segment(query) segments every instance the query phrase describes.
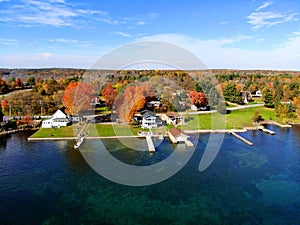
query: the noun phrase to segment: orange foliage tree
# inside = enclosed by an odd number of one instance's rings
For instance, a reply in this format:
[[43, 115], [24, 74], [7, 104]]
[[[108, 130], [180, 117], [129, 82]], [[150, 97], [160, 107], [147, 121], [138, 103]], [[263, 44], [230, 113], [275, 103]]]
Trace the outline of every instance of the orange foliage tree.
[[203, 92], [191, 91], [189, 94], [190, 99], [193, 104], [198, 107], [202, 107], [207, 106], [208, 102], [208, 101], [204, 93]]
[[142, 83], [141, 85], [137, 86], [128, 86], [125, 90], [122, 96], [118, 99], [117, 104], [116, 102], [118, 114], [121, 120], [125, 122], [131, 122], [134, 115], [137, 111], [143, 109], [145, 106], [146, 102], [146, 98], [149, 94], [150, 92], [150, 88], [148, 83]]
[[297, 96], [299, 97], [295, 97], [293, 100], [293, 104], [292, 102], [294, 108], [295, 108], [296, 113], [298, 118], [300, 119], [300, 96]]
[[107, 107], [111, 108], [117, 96], [118, 93], [119, 92], [110, 85], [107, 85], [102, 91], [102, 96], [104, 97], [105, 101]]
[[67, 87], [64, 93], [63, 99], [62, 102], [65, 107], [68, 114], [78, 114], [80, 111], [85, 110], [89, 110], [92, 108], [91, 103], [91, 101], [95, 98], [95, 94], [93, 88], [90, 84], [85, 83], [71, 82]]

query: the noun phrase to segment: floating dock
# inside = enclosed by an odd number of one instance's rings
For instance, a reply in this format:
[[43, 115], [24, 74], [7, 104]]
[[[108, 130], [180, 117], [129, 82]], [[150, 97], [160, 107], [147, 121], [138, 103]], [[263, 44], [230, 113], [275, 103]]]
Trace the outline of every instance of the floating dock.
[[231, 134], [239, 139], [250, 146], [253, 146], [253, 143], [247, 140], [236, 133], [234, 132], [230, 132], [230, 134]]
[[146, 139], [148, 147], [149, 152], [155, 152], [155, 147], [153, 142], [151, 136], [146, 136]]

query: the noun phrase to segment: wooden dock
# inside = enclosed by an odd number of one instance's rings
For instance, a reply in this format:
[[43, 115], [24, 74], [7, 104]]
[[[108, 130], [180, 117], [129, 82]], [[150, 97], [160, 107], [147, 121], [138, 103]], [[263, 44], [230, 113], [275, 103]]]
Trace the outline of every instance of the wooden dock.
[[147, 143], [149, 152], [155, 152], [155, 147], [153, 142], [151, 136], [147, 135], [146, 138]]
[[271, 130], [264, 128], [259, 129], [263, 132], [273, 135], [275, 134], [275, 132]]
[[193, 147], [194, 145], [190, 140], [186, 140], [185, 143], [188, 147]]
[[230, 132], [230, 134], [231, 134], [239, 139], [250, 146], [253, 146], [253, 143], [247, 140], [236, 133], [234, 132]]

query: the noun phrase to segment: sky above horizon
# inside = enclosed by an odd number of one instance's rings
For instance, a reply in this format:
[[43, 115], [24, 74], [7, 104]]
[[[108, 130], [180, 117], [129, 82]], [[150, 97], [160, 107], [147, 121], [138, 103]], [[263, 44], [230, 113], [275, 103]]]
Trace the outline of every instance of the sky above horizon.
[[256, 0], [201, 0], [178, 1], [156, 0], [149, 1], [141, 0], [122, 1], [118, 0], [81, 1], [73, 0], [22, 0], [18, 1], [10, 0], [0, 0], [0, 68], [36, 68], [55, 67], [88, 68], [102, 56], [120, 46], [139, 41], [161, 41], [177, 45], [186, 49], [194, 54], [210, 69], [261, 69], [284, 70], [300, 70], [300, 0], [276, 0], [272, 1]]

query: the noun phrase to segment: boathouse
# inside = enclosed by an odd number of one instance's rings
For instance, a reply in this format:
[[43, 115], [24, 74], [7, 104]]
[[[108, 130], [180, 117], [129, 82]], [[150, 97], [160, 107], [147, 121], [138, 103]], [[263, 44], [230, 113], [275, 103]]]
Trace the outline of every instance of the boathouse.
[[187, 142], [189, 137], [185, 132], [180, 129], [176, 127], [169, 129], [169, 136], [170, 140], [174, 143], [183, 142]]

